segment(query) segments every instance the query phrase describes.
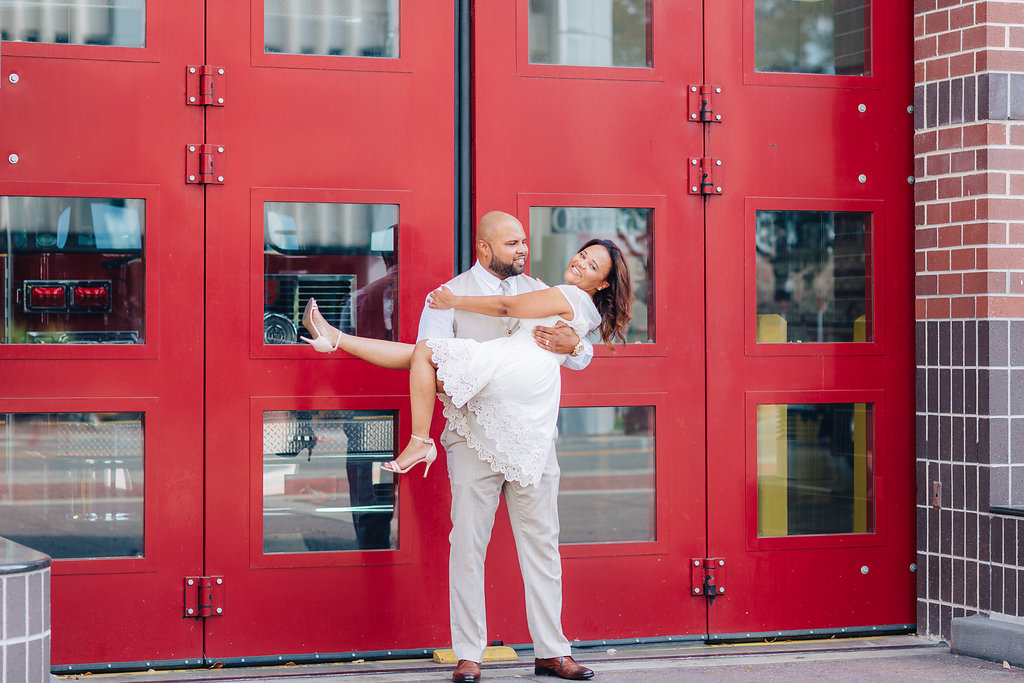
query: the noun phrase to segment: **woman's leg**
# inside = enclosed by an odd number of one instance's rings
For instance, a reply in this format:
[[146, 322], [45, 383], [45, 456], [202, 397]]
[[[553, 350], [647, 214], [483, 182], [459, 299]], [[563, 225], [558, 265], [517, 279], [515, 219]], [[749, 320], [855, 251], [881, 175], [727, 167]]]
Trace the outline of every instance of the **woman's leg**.
[[[425, 340], [417, 343], [411, 356], [410, 369], [411, 434], [428, 440], [437, 391], [443, 391], [443, 385], [437, 380], [436, 367], [432, 359], [432, 352]], [[417, 438], [412, 438], [395, 461], [400, 470], [426, 456], [433, 444], [427, 443]]]
[[405, 343], [361, 337], [346, 334], [329, 324], [323, 317], [318, 309], [314, 309], [311, 316], [315, 331], [310, 328], [309, 333], [326, 337], [331, 345], [372, 364], [389, 369], [409, 369], [414, 345]]

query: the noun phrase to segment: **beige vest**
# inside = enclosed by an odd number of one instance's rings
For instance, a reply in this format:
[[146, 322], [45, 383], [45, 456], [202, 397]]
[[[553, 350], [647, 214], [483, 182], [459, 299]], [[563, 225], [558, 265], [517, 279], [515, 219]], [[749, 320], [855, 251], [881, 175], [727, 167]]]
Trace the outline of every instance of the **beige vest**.
[[[463, 311], [456, 309], [454, 313], [454, 337], [484, 341], [507, 335], [509, 329], [514, 331], [518, 325], [518, 321], [514, 321], [512, 327], [508, 329], [508, 320], [504, 318], [488, 316]], [[488, 294], [481, 287], [472, 272], [467, 270], [449, 281], [447, 285], [454, 294], [462, 296], [483, 295]], [[524, 274], [516, 276], [515, 283], [517, 294], [546, 288], [542, 283]]]

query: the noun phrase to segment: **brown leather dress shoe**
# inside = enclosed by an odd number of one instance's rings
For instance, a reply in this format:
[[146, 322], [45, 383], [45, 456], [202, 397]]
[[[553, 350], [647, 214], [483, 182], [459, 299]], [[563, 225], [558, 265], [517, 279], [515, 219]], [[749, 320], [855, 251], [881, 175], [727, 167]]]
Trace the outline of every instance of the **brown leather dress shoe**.
[[576, 663], [571, 656], [560, 657], [544, 659], [535, 659], [535, 675], [555, 676], [560, 678], [572, 680], [586, 680], [591, 678], [595, 675], [593, 671]]
[[452, 675], [452, 680], [456, 683], [473, 683], [481, 680], [481, 671], [479, 663], [469, 660], [462, 659], [457, 662], [457, 666]]

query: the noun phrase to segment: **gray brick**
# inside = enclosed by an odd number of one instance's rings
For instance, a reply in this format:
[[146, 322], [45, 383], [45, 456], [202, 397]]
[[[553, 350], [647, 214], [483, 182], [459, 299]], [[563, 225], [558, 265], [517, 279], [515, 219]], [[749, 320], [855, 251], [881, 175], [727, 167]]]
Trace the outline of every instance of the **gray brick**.
[[13, 575], [5, 577], [5, 591], [7, 600], [5, 606], [5, 639], [23, 638], [28, 635], [26, 629], [26, 612], [25, 607], [27, 595], [27, 583], [25, 575]]
[[4, 648], [5, 652], [5, 666], [4, 670], [6, 678], [3, 680], [12, 682], [25, 680], [27, 671], [27, 644], [23, 642], [16, 644], [8, 645]]
[[1008, 118], [1015, 120], [1024, 120], [1024, 74], [1011, 74], [1009, 77], [1009, 107]]
[[989, 73], [988, 101], [988, 114], [987, 118], [990, 120], [1005, 120], [1009, 118], [1009, 111], [1008, 107], [1009, 101], [1009, 75], [1005, 73]]

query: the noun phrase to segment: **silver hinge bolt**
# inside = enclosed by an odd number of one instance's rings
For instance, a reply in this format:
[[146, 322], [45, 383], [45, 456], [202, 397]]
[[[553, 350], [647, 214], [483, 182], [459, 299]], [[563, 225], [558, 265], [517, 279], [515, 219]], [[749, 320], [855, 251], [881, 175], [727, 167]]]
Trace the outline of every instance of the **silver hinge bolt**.
[[16, 84], [19, 82], [20, 78], [18, 74], [16, 73], [13, 73], [9, 74], [8, 79], [11, 84]]

